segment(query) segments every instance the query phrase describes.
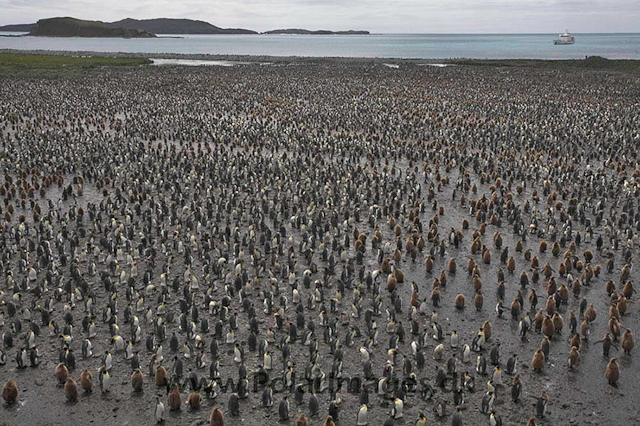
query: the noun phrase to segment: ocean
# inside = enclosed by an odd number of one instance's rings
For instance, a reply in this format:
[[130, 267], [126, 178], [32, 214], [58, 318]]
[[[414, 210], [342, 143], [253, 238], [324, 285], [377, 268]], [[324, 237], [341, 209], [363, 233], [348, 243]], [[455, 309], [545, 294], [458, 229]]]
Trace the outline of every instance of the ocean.
[[[204, 35], [164, 36], [154, 39], [80, 38], [28, 37], [0, 37], [0, 49], [74, 51], [116, 52], [161, 54], [165, 53], [323, 57], [407, 58], [434, 59], [470, 58], [475, 59], [577, 59], [595, 55], [613, 59], [640, 59], [640, 33], [619, 34], [575, 34], [576, 41], [575, 45], [557, 46], [552, 43], [557, 34], [377, 34], [361, 36], [243, 35]], [[0, 33], [0, 35], [9, 35], [17, 33]]]

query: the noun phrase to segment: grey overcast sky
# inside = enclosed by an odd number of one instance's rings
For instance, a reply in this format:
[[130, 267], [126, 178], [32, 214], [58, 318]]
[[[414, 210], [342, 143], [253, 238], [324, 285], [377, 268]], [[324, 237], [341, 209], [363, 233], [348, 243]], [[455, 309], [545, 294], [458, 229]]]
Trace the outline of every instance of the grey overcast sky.
[[164, 17], [200, 19], [221, 27], [239, 27], [262, 31], [278, 28], [298, 28], [339, 30], [364, 29], [379, 33], [558, 33], [566, 29], [574, 33], [597, 32], [640, 32], [640, 0], [102, 0], [0, 0], [0, 24], [30, 23], [42, 18], [58, 16], [71, 16], [83, 19], [110, 21], [131, 17], [140, 19]]

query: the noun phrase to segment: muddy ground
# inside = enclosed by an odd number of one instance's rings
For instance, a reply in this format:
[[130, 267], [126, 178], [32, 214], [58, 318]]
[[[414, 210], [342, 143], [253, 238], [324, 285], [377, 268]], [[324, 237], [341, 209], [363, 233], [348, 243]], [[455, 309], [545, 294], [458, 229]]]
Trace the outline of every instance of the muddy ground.
[[[469, 344], [484, 321], [491, 320], [493, 331], [488, 347], [500, 341], [503, 365], [511, 354], [518, 354], [518, 370], [523, 382], [523, 397], [519, 403], [511, 402], [509, 386], [499, 387], [496, 408], [505, 425], [524, 425], [534, 413], [535, 398], [544, 392], [549, 396], [549, 414], [536, 422], [543, 425], [630, 425], [640, 423], [640, 369], [637, 364], [637, 348], [630, 356], [614, 351], [619, 360], [621, 377], [617, 387], [610, 386], [603, 375], [609, 358], [603, 356], [601, 346], [594, 343], [606, 332], [609, 301], [603, 285], [610, 279], [618, 283], [621, 265], [619, 260], [613, 273], [604, 272], [580, 293], [595, 305], [598, 316], [592, 327], [591, 338], [585, 345], [579, 366], [571, 371], [566, 367], [569, 345], [568, 317], [571, 310], [578, 315], [580, 298], [570, 296], [568, 305], [559, 307], [565, 321], [564, 332], [551, 343], [550, 358], [542, 373], [534, 373], [530, 366], [533, 353], [540, 345], [541, 335], [532, 332], [524, 343], [517, 336], [517, 322], [506, 312], [502, 320], [495, 315], [497, 272], [500, 267], [499, 251], [493, 246], [492, 235], [498, 228], [489, 225], [481, 241], [492, 250], [491, 265], [482, 264], [479, 254], [474, 256], [481, 271], [485, 304], [480, 312], [472, 307], [473, 291], [470, 277], [465, 271], [473, 232], [479, 225], [467, 206], [460, 206], [459, 195], [452, 201], [453, 184], [436, 193], [437, 203], [445, 208], [439, 226], [442, 233], [453, 227], [460, 230], [463, 219], [471, 221], [470, 230], [463, 231], [464, 238], [460, 248], [447, 247], [444, 257], [436, 256], [433, 273], [426, 273], [424, 263], [425, 251], [414, 262], [405, 256], [401, 263], [406, 282], [398, 287], [404, 306], [401, 317], [406, 333], [405, 343], [399, 345], [400, 353], [411, 354], [410, 342], [418, 337], [410, 334], [408, 315], [411, 281], [417, 282], [422, 297], [429, 296], [433, 279], [446, 269], [449, 258], [458, 260], [457, 274], [447, 274], [447, 285], [442, 292], [441, 306], [436, 308], [444, 333], [457, 330], [462, 343]], [[136, 344], [146, 381], [143, 394], [134, 394], [129, 383], [130, 367], [122, 353], [114, 354], [113, 385], [108, 393], [102, 394], [97, 386], [92, 394], [82, 394], [77, 403], [68, 403], [53, 374], [60, 347], [57, 337], [49, 337], [47, 327], [41, 327], [42, 332], [38, 339], [42, 362], [37, 368], [17, 369], [14, 359], [17, 348], [6, 349], [8, 362], [0, 368], [0, 382], [15, 379], [21, 391], [18, 405], [2, 407], [0, 425], [61, 425], [65, 424], [130, 425], [155, 423], [153, 416], [156, 394], [166, 402], [166, 392], [155, 387], [148, 375], [149, 355], [143, 342]], [[71, 346], [77, 357], [77, 368], [70, 374], [76, 379], [85, 367], [95, 372], [100, 365], [100, 354], [110, 348], [108, 327], [98, 318], [98, 334], [93, 341], [94, 358], [82, 359], [81, 346], [84, 336], [80, 324], [83, 314], [81, 301], [73, 312], [76, 323], [75, 339]], [[260, 406], [261, 394], [250, 392], [249, 398], [241, 401], [240, 418], [227, 418], [227, 425], [278, 425], [277, 403], [286, 392], [275, 393], [275, 406], [269, 409]], [[465, 402], [462, 409], [464, 424], [489, 425], [488, 417], [480, 412], [480, 403], [489, 377], [475, 374], [475, 353], [471, 363], [459, 367], [459, 371], [470, 371], [476, 378], [476, 393], [465, 392]], [[197, 425], [206, 423], [212, 407], [219, 406], [227, 413], [228, 390], [213, 400], [204, 400], [201, 410], [191, 411], [184, 404], [181, 410], [167, 414], [166, 424]], [[511, 227], [506, 224], [499, 229], [517, 263], [515, 274], [506, 274], [505, 308], [509, 306], [519, 288], [519, 273], [530, 270], [529, 262], [513, 250], [520, 237], [513, 234]], [[418, 395], [409, 395], [406, 401], [404, 417], [395, 424], [414, 425], [419, 411], [425, 412], [430, 424], [450, 425], [450, 415], [438, 420], [432, 412], [433, 401], [422, 401]], [[446, 361], [454, 351], [445, 339], [445, 352], [442, 361], [434, 361], [431, 351], [439, 343], [429, 338], [425, 351], [427, 362], [424, 369], [416, 371], [417, 377], [433, 384], [437, 365], [446, 368]], [[386, 320], [384, 314], [376, 319], [380, 330], [379, 343], [373, 354], [374, 374], [379, 376], [386, 358], [388, 335], [385, 330]], [[344, 376], [363, 376], [358, 349], [363, 340], [359, 338], [353, 347], [344, 347]], [[358, 395], [343, 392], [339, 425], [353, 426], [359, 405]], [[372, 391], [369, 424], [379, 426], [389, 416], [391, 405]], [[222, 342], [221, 373], [223, 379], [237, 379], [237, 370], [230, 347]], [[635, 332], [640, 332], [640, 307], [634, 294], [622, 324]], [[540, 266], [548, 262], [556, 268], [559, 260], [550, 253], [538, 253], [540, 238], [530, 235], [524, 245], [540, 258]], [[302, 376], [308, 360], [308, 349], [299, 342], [291, 346], [298, 376]], [[230, 310], [239, 313], [240, 328], [236, 336], [246, 348], [248, 321], [235, 298]], [[319, 334], [321, 367], [328, 373], [331, 369], [332, 356]], [[99, 203], [103, 195], [88, 185], [79, 203]], [[321, 425], [331, 396], [326, 392], [319, 395], [321, 405], [320, 416], [311, 420], [311, 425]], [[368, 240], [365, 260], [368, 270], [378, 269], [379, 264]], [[605, 265], [606, 258], [592, 245], [583, 242], [579, 251], [590, 249], [595, 253], [594, 264]], [[246, 351], [246, 365], [249, 372], [256, 370], [261, 361], [256, 354]], [[453, 411], [452, 392], [438, 390], [433, 400], [443, 399], [448, 402], [447, 415]], [[467, 297], [467, 307], [463, 310], [454, 310], [454, 298], [459, 292]], [[490, 195], [489, 184], [481, 184], [477, 176], [472, 176], [472, 182], [478, 186], [478, 198], [483, 194]], [[392, 230], [380, 220], [384, 241], [394, 241]], [[371, 235], [374, 231], [364, 217], [357, 225], [360, 231]], [[94, 279], [99, 307], [106, 296], [103, 287]], [[292, 402], [292, 419], [308, 410], [306, 405], [297, 406]], [[542, 280], [535, 287], [540, 298], [539, 307], [544, 306], [544, 285]], [[427, 223], [434, 213], [427, 202], [426, 211], [420, 214], [423, 223]], [[258, 318], [265, 324], [273, 324], [257, 303]], [[52, 188], [46, 196], [55, 202], [61, 196], [58, 188]], [[281, 365], [280, 352], [274, 349], [274, 375]], [[165, 341], [165, 365], [170, 368], [172, 356]], [[350, 321], [365, 333], [366, 327], [362, 318]], [[531, 195], [530, 188], [515, 199], [521, 203]], [[574, 221], [574, 230], [584, 235], [585, 227]], [[287, 233], [299, 237], [300, 233], [287, 223]], [[62, 324], [61, 309], [56, 309], [53, 319]], [[126, 306], [124, 291], [119, 294], [121, 310]], [[638, 281], [638, 271], [632, 271], [631, 279], [635, 286]], [[456, 168], [449, 175], [452, 183], [459, 177]], [[178, 312], [177, 298], [172, 298], [170, 308]], [[156, 278], [163, 262], [160, 254], [155, 271]], [[173, 274], [182, 274], [180, 263], [173, 266]], [[178, 327], [175, 323], [167, 327], [167, 337]], [[341, 309], [348, 308], [349, 292], [345, 297]], [[4, 299], [10, 298], [11, 290], [4, 286]], [[294, 319], [294, 308], [291, 304], [286, 313]], [[25, 86], [25, 96], [33, 95], [31, 86]], [[203, 334], [207, 347], [213, 333]], [[317, 323], [318, 309], [309, 313]], [[71, 83], [81, 90], [84, 80]], [[197, 372], [201, 376], [208, 376], [208, 368]], [[302, 299], [306, 300], [307, 290], [301, 288]], [[316, 258], [320, 271], [326, 265]], [[20, 347], [23, 333], [15, 338]], [[390, 307], [389, 299], [384, 297], [384, 306]], [[143, 324], [145, 338], [150, 327]], [[146, 269], [140, 262], [139, 275]], [[197, 258], [194, 270], [201, 270]], [[200, 315], [209, 315], [203, 306]], [[428, 72], [448, 73], [447, 69]], [[38, 314], [33, 312], [34, 321], [39, 321]], [[422, 317], [421, 323], [428, 323], [428, 317]], [[407, 162], [397, 165], [407, 169]], [[636, 249], [632, 260], [638, 261]], [[31, 295], [22, 303], [29, 304]], [[292, 79], [296, 71], [288, 71]], [[185, 337], [178, 332], [182, 344]], [[352, 246], [348, 255], [355, 255]], [[10, 327], [7, 317], [4, 328]], [[191, 73], [187, 67], [180, 72]], [[216, 294], [222, 296], [220, 285]], [[396, 369], [401, 374], [401, 363]]]

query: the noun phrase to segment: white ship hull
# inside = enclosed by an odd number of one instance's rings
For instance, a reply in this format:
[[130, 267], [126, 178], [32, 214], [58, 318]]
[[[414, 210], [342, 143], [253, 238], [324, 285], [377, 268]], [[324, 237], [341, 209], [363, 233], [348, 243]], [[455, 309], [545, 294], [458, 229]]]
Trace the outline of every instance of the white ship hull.
[[571, 45], [575, 43], [575, 39], [574, 36], [567, 32], [566, 32], [562, 34], [559, 34], [557, 39], [554, 40], [554, 44], [557, 45]]

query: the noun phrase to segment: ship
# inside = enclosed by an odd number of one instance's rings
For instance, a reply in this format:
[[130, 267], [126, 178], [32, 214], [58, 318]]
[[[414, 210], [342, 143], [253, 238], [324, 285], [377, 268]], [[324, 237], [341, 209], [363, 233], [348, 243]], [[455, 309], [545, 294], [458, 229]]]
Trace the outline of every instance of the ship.
[[573, 35], [572, 35], [566, 31], [562, 34], [559, 34], [557, 39], [554, 40], [554, 44], [557, 45], [570, 45], [575, 43], [575, 39]]

